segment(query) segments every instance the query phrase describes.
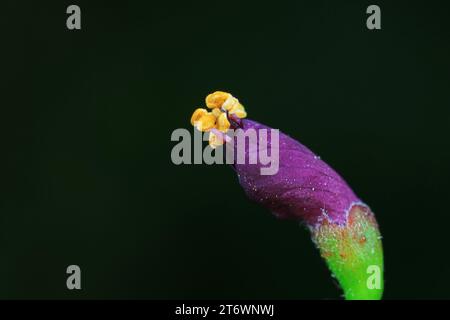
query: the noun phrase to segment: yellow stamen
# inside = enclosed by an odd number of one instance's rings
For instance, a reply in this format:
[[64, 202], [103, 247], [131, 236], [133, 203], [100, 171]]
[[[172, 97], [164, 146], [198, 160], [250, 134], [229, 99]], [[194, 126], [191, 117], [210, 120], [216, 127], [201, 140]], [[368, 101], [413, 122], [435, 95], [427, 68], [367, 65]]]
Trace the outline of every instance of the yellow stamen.
[[206, 109], [201, 108], [197, 108], [194, 112], [191, 117], [191, 123], [194, 127], [195, 125], [195, 123], [204, 115], [208, 113]]
[[209, 135], [209, 144], [211, 147], [211, 148], [215, 149], [215, 148], [224, 144], [224, 140], [222, 135], [217, 135], [212, 132], [210, 132]]
[[244, 118], [248, 115], [247, 114], [243, 106], [239, 103], [231, 108], [229, 112], [230, 114], [234, 114], [238, 117], [240, 118]]
[[200, 117], [200, 118], [195, 124], [195, 125], [199, 131], [207, 131], [215, 127], [216, 118], [212, 113], [208, 113], [204, 115]]
[[222, 114], [222, 110], [221, 112], [220, 108], [216, 108], [212, 109], [211, 113], [217, 118]]
[[220, 131], [225, 133], [230, 127], [230, 122], [229, 122], [225, 113], [221, 113], [219, 117], [217, 119], [217, 129]]
[[238, 99], [237, 99], [230, 94], [229, 96], [224, 102], [221, 107], [222, 107], [222, 109], [230, 111], [228, 110], [230, 110], [237, 105], [239, 105], [239, 103]]
[[217, 91], [213, 93], [208, 95], [205, 100], [206, 102], [207, 107], [212, 109], [215, 108], [220, 108], [223, 104], [228, 98], [230, 96], [232, 96], [228, 93], [220, 91]]
[[231, 125], [228, 116], [232, 115], [239, 118], [245, 118], [247, 114], [242, 104], [234, 97], [228, 93], [220, 91], [216, 91], [206, 97], [206, 104], [208, 108], [213, 109], [209, 112], [203, 108], [199, 108], [195, 110], [191, 118], [191, 124], [201, 131], [210, 133], [209, 139], [209, 143], [212, 148], [216, 148], [218, 146], [223, 145], [226, 132], [228, 131]]

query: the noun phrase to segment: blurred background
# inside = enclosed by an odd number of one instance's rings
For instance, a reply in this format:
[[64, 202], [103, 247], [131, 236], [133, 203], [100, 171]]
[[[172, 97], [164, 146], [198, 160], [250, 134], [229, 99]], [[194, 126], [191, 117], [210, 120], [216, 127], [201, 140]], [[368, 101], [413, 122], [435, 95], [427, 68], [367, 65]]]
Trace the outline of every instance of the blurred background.
[[[382, 232], [385, 255], [385, 299], [450, 298], [449, 215], [450, 146], [448, 130], [450, 122], [450, 55], [448, 5], [445, 1], [279, 1], [270, 3], [166, 1], [19, 1], [2, 1], [3, 104], [1, 122], [3, 153], [0, 205], [0, 299], [62, 298], [186, 299], [190, 298], [337, 299], [341, 294], [311, 241], [308, 230], [294, 222], [277, 220], [270, 212], [247, 199], [230, 167], [223, 165], [172, 165], [170, 135], [175, 128], [191, 128], [189, 121], [193, 109], [204, 104], [205, 95], [218, 89], [231, 92], [243, 102], [251, 118], [279, 129], [301, 141], [338, 171], [376, 214]], [[371, 31], [366, 28], [366, 7], [372, 3], [381, 6], [382, 31]], [[82, 30], [70, 32], [66, 27], [66, 9], [71, 3], [81, 6]], [[66, 289], [66, 268], [73, 263], [82, 269], [82, 291]], [[220, 198], [211, 190], [221, 190]]]

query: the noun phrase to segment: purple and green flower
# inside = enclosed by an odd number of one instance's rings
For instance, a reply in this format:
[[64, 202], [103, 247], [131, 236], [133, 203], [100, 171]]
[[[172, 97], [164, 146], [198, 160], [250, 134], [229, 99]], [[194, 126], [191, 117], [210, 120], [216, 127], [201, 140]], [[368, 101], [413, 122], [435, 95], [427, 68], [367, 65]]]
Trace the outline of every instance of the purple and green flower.
[[[272, 175], [261, 175], [262, 163], [233, 163], [240, 184], [249, 198], [268, 209], [279, 218], [301, 221], [309, 228], [313, 240], [330, 269], [342, 288], [346, 299], [381, 299], [383, 291], [383, 253], [380, 232], [373, 212], [352, 190], [338, 173], [306, 147], [280, 131], [277, 149], [279, 156], [277, 173]], [[246, 119], [247, 114], [242, 104], [229, 93], [218, 91], [207, 96], [206, 105], [210, 111], [204, 108], [196, 109], [190, 121], [198, 130], [210, 133], [209, 140], [210, 146], [214, 148], [227, 143], [237, 145], [227, 137], [227, 131], [231, 129], [244, 131], [253, 130], [259, 135], [253, 145], [245, 145], [245, 157], [261, 147], [259, 133], [263, 130], [270, 133], [265, 136], [264, 147], [271, 150], [271, 128], [255, 121]]]

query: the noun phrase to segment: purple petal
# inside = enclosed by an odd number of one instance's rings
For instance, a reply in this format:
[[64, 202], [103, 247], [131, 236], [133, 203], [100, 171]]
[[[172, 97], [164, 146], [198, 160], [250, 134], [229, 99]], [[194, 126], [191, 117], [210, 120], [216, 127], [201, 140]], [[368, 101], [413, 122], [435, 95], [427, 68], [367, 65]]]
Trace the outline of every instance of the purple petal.
[[[248, 147], [248, 142], [245, 148], [247, 164], [234, 164], [239, 180], [249, 198], [261, 204], [270, 210], [278, 217], [305, 221], [310, 226], [315, 226], [325, 218], [332, 222], [339, 224], [346, 224], [348, 213], [353, 204], [362, 203], [342, 178], [329, 166], [307, 148], [292, 138], [280, 132], [279, 137], [279, 171], [273, 175], [261, 175], [260, 167], [267, 167], [260, 164], [248, 164], [248, 152], [254, 152], [260, 145]], [[270, 133], [271, 128], [252, 120], [244, 119], [239, 126], [244, 130], [253, 129], [267, 129]], [[269, 132], [267, 149], [271, 148]], [[235, 152], [237, 147], [235, 142]]]

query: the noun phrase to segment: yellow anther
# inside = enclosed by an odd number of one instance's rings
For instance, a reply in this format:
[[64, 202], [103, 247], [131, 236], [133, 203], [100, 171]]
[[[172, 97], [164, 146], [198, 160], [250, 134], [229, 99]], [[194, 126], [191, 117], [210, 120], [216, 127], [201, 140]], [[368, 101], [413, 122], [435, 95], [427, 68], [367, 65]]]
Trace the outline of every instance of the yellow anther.
[[211, 148], [215, 149], [215, 148], [224, 144], [224, 139], [223, 135], [217, 135], [212, 132], [210, 132], [209, 135], [209, 144], [211, 147]]
[[238, 99], [237, 99], [230, 94], [229, 96], [222, 105], [222, 109], [226, 110], [230, 110], [234, 107], [239, 104], [239, 103]]
[[229, 111], [230, 114], [234, 114], [238, 117], [240, 118], [244, 118], [248, 115], [247, 114], [243, 106], [239, 103], [238, 104], [232, 107]]
[[227, 131], [230, 127], [230, 122], [229, 122], [225, 113], [221, 113], [219, 117], [217, 119], [217, 129], [222, 132], [227, 132]]
[[228, 116], [232, 114], [234, 118], [245, 118], [247, 115], [245, 109], [235, 97], [228, 93], [220, 91], [216, 91], [206, 97], [206, 103], [208, 108], [213, 109], [209, 112], [203, 108], [199, 108], [195, 110], [191, 118], [191, 124], [201, 131], [210, 133], [209, 138], [209, 143], [212, 148], [216, 148], [216, 147], [224, 144], [226, 136], [226, 133], [229, 129], [231, 125]]
[[216, 118], [220, 117], [221, 113], [222, 115], [222, 110], [221, 112], [220, 108], [214, 108], [214, 110], [213, 108], [211, 112]]
[[194, 112], [191, 117], [191, 123], [194, 127], [196, 125], [195, 123], [204, 115], [206, 115], [208, 113], [206, 109], [201, 108], [197, 108]]
[[216, 108], [220, 108], [228, 98], [231, 95], [228, 93], [220, 91], [217, 91], [213, 93], [208, 95], [205, 100], [206, 102], [207, 107], [212, 109]]
[[215, 127], [216, 119], [216, 118], [212, 113], [208, 113], [204, 115], [197, 121], [195, 126], [196, 126], [199, 131], [208, 131], [213, 128]]
[[222, 109], [229, 111], [230, 114], [234, 114], [240, 118], [245, 118], [247, 114], [246, 113], [244, 107], [240, 104], [239, 100], [234, 97], [231, 94], [227, 99], [222, 106]]

